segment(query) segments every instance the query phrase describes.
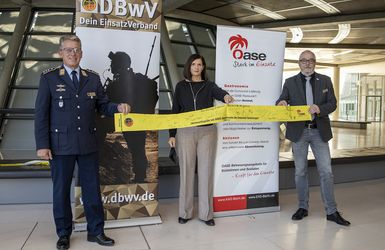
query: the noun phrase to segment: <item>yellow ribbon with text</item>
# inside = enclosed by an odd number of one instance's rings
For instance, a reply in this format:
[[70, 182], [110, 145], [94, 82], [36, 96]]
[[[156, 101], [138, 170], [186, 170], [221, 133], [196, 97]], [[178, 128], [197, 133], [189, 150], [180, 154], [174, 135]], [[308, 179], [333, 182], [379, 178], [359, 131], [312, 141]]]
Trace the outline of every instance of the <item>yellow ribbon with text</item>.
[[303, 121], [310, 120], [311, 116], [308, 112], [309, 106], [266, 106], [244, 105], [223, 105], [200, 110], [176, 114], [142, 114], [130, 113], [125, 115], [121, 113], [115, 113], [115, 132], [152, 130], [159, 130], [179, 128], [189, 127], [224, 122], [284, 122]]

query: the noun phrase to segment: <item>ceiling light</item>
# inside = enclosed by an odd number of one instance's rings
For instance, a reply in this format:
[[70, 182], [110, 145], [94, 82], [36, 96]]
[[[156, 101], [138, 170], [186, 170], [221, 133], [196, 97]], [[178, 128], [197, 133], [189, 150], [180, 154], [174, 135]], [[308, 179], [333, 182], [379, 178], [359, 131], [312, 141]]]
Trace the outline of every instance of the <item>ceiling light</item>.
[[290, 42], [291, 43], [298, 43], [302, 40], [303, 36], [303, 34], [302, 29], [298, 27], [293, 27], [295, 28], [290, 28], [290, 30], [292, 34], [292, 38]]
[[338, 34], [328, 43], [331, 44], [335, 44], [339, 43], [343, 40], [349, 35], [351, 28], [350, 24], [340, 24], [338, 25], [339, 29]]
[[330, 4], [322, 0], [304, 0], [307, 2], [317, 7], [327, 13], [332, 14], [340, 13], [340, 11], [336, 8]]
[[251, 5], [246, 3], [240, 2], [239, 2], [235, 4], [239, 6], [240, 6], [246, 9], [251, 10], [255, 12], [266, 16], [271, 18], [275, 20], [279, 20], [286, 19], [284, 16], [280, 15], [275, 12], [265, 9], [255, 5]]

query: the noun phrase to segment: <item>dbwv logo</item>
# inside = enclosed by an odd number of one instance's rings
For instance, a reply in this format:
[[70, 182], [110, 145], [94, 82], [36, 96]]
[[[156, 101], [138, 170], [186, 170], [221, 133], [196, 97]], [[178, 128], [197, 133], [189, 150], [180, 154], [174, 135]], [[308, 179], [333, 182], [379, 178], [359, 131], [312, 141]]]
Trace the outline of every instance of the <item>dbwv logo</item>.
[[147, 1], [145, 1], [141, 4], [137, 3], [127, 3], [127, 0], [81, 0], [80, 12], [85, 13], [98, 13], [106, 15], [112, 14], [114, 12], [114, 16], [126, 16], [137, 17], [141, 18], [146, 13], [149, 18], [153, 18], [156, 10], [158, 6], [157, 2], [151, 4]]
[[258, 60], [262, 61], [266, 60], [266, 55], [265, 53], [261, 53], [245, 51], [248, 47], [249, 43], [247, 39], [243, 37], [239, 34], [235, 35], [237, 36], [231, 36], [228, 41], [229, 47], [230, 45], [230, 51], [232, 51], [232, 55], [234, 59], [254, 60]]

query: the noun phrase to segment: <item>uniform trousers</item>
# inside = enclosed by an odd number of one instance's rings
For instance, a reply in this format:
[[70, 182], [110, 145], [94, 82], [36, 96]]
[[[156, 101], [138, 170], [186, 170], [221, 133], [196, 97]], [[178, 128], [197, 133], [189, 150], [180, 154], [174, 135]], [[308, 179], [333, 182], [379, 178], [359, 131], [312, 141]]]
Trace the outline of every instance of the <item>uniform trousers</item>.
[[179, 205], [179, 217], [186, 219], [192, 218], [193, 214], [194, 182], [196, 164], [198, 173], [199, 219], [206, 221], [213, 218], [213, 173], [216, 149], [217, 131], [215, 125], [210, 125], [208, 126], [194, 127], [178, 129], [176, 137], [176, 144], [180, 169], [180, 182]]
[[104, 222], [104, 217], [103, 206], [101, 200], [99, 178], [99, 171], [98, 152], [84, 155], [53, 155], [53, 159], [50, 161], [53, 184], [53, 212], [57, 234], [59, 237], [72, 234], [72, 214], [70, 197], [71, 189], [71, 184], [76, 161], [78, 165], [78, 173], [81, 189], [82, 187], [82, 198], [85, 214], [87, 221], [87, 227], [88, 235], [96, 236], [103, 232]]

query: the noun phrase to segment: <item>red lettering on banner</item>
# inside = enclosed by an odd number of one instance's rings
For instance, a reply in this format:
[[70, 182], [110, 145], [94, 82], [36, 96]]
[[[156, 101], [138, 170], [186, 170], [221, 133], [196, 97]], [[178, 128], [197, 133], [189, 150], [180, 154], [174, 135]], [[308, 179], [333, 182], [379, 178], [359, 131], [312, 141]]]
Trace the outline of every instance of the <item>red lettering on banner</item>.
[[233, 210], [238, 210], [247, 209], [247, 195], [239, 195], [235, 196], [228, 196], [214, 197], [213, 199], [214, 212], [228, 211]]

